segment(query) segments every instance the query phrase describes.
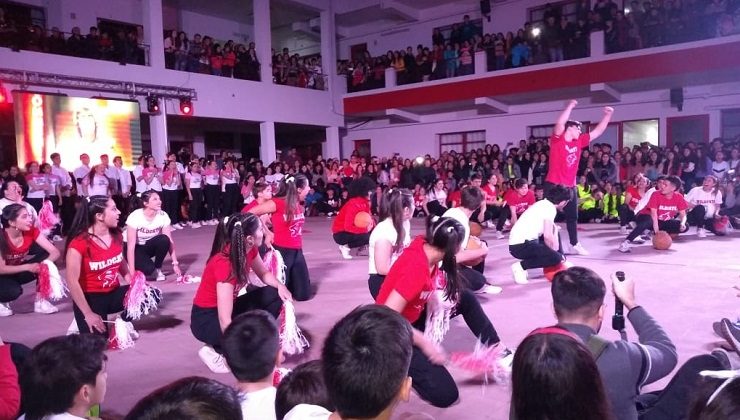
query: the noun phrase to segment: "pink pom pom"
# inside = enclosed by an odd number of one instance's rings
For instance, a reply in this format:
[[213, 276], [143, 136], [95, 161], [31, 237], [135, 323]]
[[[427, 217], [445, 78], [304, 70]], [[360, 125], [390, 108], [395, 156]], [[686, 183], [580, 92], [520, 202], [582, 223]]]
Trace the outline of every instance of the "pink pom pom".
[[66, 296], [67, 287], [62, 279], [56, 266], [50, 260], [45, 260], [40, 263], [37, 285], [37, 292], [40, 298], [47, 300], [51, 300], [56, 301], [61, 299]]
[[450, 360], [453, 365], [459, 368], [475, 374], [484, 376], [486, 382], [490, 374], [499, 382], [504, 382], [511, 371], [505, 367], [502, 361], [508, 353], [510, 354], [502, 344], [491, 346], [484, 345], [479, 341], [472, 353], [462, 352], [457, 352], [450, 355]]
[[132, 281], [124, 299], [125, 308], [128, 314], [132, 319], [137, 320], [141, 318], [141, 316], [146, 315], [156, 310], [161, 292], [159, 289], [148, 285], [143, 273], [136, 271], [132, 277]]
[[51, 289], [48, 266], [45, 264], [40, 264], [39, 267], [38, 277], [37, 284], [37, 292], [40, 298], [45, 300], [49, 300], [51, 293]]
[[41, 209], [38, 215], [38, 225], [39, 229], [44, 235], [48, 235], [51, 231], [60, 221], [58, 217], [54, 214], [53, 209], [52, 203], [48, 200], [44, 201]]

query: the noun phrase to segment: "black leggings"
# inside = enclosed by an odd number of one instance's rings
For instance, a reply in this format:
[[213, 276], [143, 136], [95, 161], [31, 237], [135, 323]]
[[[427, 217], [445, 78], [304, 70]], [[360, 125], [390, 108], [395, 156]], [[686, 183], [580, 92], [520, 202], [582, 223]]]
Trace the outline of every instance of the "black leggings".
[[[578, 221], [578, 196], [576, 187], [570, 187], [566, 186], [570, 194], [569, 200], [565, 207], [562, 210], [565, 220], [570, 243], [572, 245], [576, 245], [578, 241], [577, 225]], [[543, 185], [545, 192], [557, 185], [546, 181]]]
[[474, 292], [479, 290], [483, 288], [486, 284], [486, 279], [482, 272], [477, 269], [485, 263], [482, 263], [478, 265], [473, 267], [469, 267], [465, 265], [458, 264], [458, 273], [461, 278], [464, 279], [464, 283], [465, 287]]
[[[191, 324], [190, 328], [194, 337], [200, 341], [214, 348], [217, 352], [221, 353], [220, 343], [223, 335], [219, 321], [217, 308], [202, 308], [193, 304], [191, 312]], [[240, 296], [235, 299], [232, 314], [232, 319], [241, 314], [250, 310], [262, 309], [268, 311], [277, 319], [282, 307], [282, 301], [279, 296], [276, 288], [268, 286], [252, 290]]]
[[541, 268], [554, 266], [560, 263], [564, 260], [562, 253], [554, 250], [547, 246], [542, 239], [535, 241], [526, 241], [520, 244], [510, 245], [509, 248], [510, 254], [521, 261], [521, 267], [525, 269]]
[[[108, 315], [124, 311], [124, 301], [126, 293], [129, 289], [129, 285], [121, 286], [110, 292], [104, 293], [85, 293], [84, 295], [87, 302], [93, 312], [101, 317], [104, 321], [108, 321]], [[73, 303], [73, 310], [76, 323], [81, 334], [88, 333], [92, 333], [88, 325], [85, 320], [85, 316], [77, 305]], [[110, 327], [108, 323], [104, 323], [107, 331], [103, 333], [95, 332], [96, 334], [105, 335], [107, 339], [108, 331]], [[130, 319], [125, 313], [121, 315], [124, 320], [129, 321]]]
[[199, 188], [191, 188], [190, 191], [191, 191], [192, 199], [189, 205], [189, 219], [192, 223], [196, 223], [202, 220], [200, 212], [202, 206], [203, 196], [203, 191]]
[[219, 212], [219, 207], [220, 185], [210, 185], [206, 184], [204, 192], [206, 201], [206, 208], [205, 215], [202, 220], [213, 220], [218, 218]]
[[374, 302], [378, 295], [383, 282], [386, 276], [378, 274], [370, 274], [368, 280], [368, 285], [370, 293]]
[[179, 213], [180, 215], [179, 201], [180, 191], [176, 190], [171, 190], [163, 189], [162, 194], [162, 198], [164, 210], [170, 218], [172, 224], [176, 223], [180, 220]]
[[28, 198], [28, 197], [24, 199], [27, 202], [35, 209], [37, 213], [41, 211], [42, 205], [43, 207], [44, 198]]
[[619, 218], [620, 226], [625, 226], [635, 219], [635, 214], [633, 210], [626, 204], [622, 204], [618, 209]]
[[286, 286], [291, 292], [295, 301], [305, 301], [311, 299], [311, 283], [306, 262], [301, 249], [285, 248], [273, 245], [282, 255], [286, 268]]
[[239, 192], [239, 188], [238, 184], [225, 184], [225, 190], [222, 196], [223, 201], [223, 205], [221, 217], [231, 216], [230, 215], [238, 211], [237, 206], [241, 201], [237, 199], [240, 195]]
[[161, 269], [164, 259], [169, 251], [171, 244], [169, 239], [165, 234], [160, 234], [150, 239], [143, 245], [136, 244], [135, 249], [135, 269], [146, 275], [150, 275], [157, 269]]
[[[13, 301], [17, 299], [22, 295], [23, 291], [22, 285], [29, 283], [37, 279], [37, 274], [26, 271], [19, 273], [0, 275], [0, 303], [5, 303]], [[39, 263], [49, 257], [49, 253], [34, 241], [29, 250], [28, 259], [24, 260], [23, 264]], [[0, 234], [4, 234], [2, 231]]]
[[589, 223], [595, 219], [599, 219], [604, 216], [604, 212], [599, 208], [593, 207], [595, 208], [583, 209], [578, 209], [578, 223]]
[[333, 234], [333, 238], [335, 242], [339, 245], [346, 245], [350, 248], [358, 248], [369, 244], [370, 233], [359, 234], [341, 231]]
[[[635, 217], [636, 226], [626, 238], [628, 241], [632, 241], [640, 235], [646, 230], [653, 231], [653, 223], [651, 215], [645, 214], [640, 214]], [[658, 221], [658, 225], [659, 229], [667, 232], [670, 234], [676, 234], [680, 233], [680, 221], [676, 219], [672, 219], [667, 221]]]

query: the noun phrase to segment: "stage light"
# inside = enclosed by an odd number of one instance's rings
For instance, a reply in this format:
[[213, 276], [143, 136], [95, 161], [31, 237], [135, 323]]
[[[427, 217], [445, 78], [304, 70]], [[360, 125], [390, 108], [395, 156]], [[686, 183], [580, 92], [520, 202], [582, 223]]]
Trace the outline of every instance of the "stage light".
[[155, 96], [151, 95], [149, 95], [146, 99], [147, 105], [147, 109], [150, 114], [159, 114], [160, 111], [159, 98]]
[[190, 98], [180, 98], [180, 110], [183, 115], [192, 115], [193, 113], [193, 106]]
[[532, 34], [534, 37], [538, 37], [541, 33], [541, 29], [537, 27], [536, 27], [532, 29]]
[[3, 104], [9, 102], [9, 99], [7, 91], [1, 82], [0, 83], [0, 104]]
[[424, 163], [424, 158], [421, 156], [419, 156], [415, 158], [415, 162], [420, 165]]

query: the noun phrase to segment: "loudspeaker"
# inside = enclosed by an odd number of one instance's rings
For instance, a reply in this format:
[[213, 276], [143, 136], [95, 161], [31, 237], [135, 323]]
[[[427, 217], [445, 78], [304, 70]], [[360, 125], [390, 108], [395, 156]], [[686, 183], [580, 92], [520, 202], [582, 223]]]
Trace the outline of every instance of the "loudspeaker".
[[682, 111], [684, 101], [683, 88], [675, 88], [670, 90], [670, 104], [675, 107], [680, 111]]
[[490, 0], [481, 0], [480, 3], [481, 14], [484, 16], [489, 17], [489, 16], [491, 12], [491, 7]]

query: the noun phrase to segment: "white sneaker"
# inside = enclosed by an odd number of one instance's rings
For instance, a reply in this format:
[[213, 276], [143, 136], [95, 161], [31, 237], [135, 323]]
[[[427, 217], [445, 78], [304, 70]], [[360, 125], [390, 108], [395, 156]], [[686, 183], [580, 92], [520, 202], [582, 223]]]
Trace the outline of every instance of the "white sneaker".
[[634, 244], [644, 244], [646, 241], [645, 237], [641, 236], [639, 236], [637, 237], [631, 241]]
[[162, 269], [157, 269], [156, 272], [156, 276], [155, 281], [159, 282], [167, 280], [165, 274], [160, 270]]
[[340, 245], [339, 248], [341, 254], [343, 258], [348, 260], [353, 258], [350, 253], [351, 249], [346, 245]]
[[180, 230], [184, 228], [178, 224], [173, 224], [172, 223], [171, 228], [175, 230]]
[[201, 224], [199, 222], [195, 222], [191, 224], [191, 228], [194, 229], [200, 228], [201, 226]]
[[571, 268], [575, 265], [571, 262], [566, 260], [562, 262], [563, 266], [567, 267], [566, 268], [566, 269]]
[[496, 238], [499, 239], [504, 239], [505, 237], [505, 236], [502, 231], [496, 231]]
[[475, 293], [480, 294], [498, 294], [502, 293], [503, 289], [501, 287], [493, 285], [485, 285], [485, 286], [475, 292]]
[[700, 238], [704, 238], [707, 236], [706, 229], [702, 228], [697, 228], [697, 236]]
[[620, 245], [619, 244], [618, 251], [623, 253], [627, 253], [631, 252], [630, 245], [628, 241], [623, 241]]
[[628, 234], [628, 228], [625, 224], [625, 226], [621, 226], [620, 229], [620, 233], [623, 234]]
[[572, 246], [573, 251], [578, 255], [585, 256], [587, 256], [591, 254], [579, 243], [576, 244]]
[[9, 303], [0, 303], [0, 317], [5, 317], [13, 315], [13, 312], [11, 308]]
[[57, 235], [54, 235], [52, 239], [53, 242], [60, 242], [64, 240], [61, 236]]
[[58, 308], [45, 299], [36, 299], [34, 306], [34, 312], [44, 314], [50, 314], [58, 312]]
[[516, 262], [510, 266], [511, 268], [514, 279], [517, 284], [528, 284], [528, 275], [526, 270], [522, 266], [520, 262]]
[[222, 355], [217, 353], [212, 347], [208, 346], [203, 346], [198, 352], [198, 356], [211, 371], [215, 373], [230, 373], [230, 369], [226, 363], [225, 359]]
[[72, 321], [67, 330], [66, 335], [70, 335], [79, 334], [79, 328], [75, 318], [73, 317]]

